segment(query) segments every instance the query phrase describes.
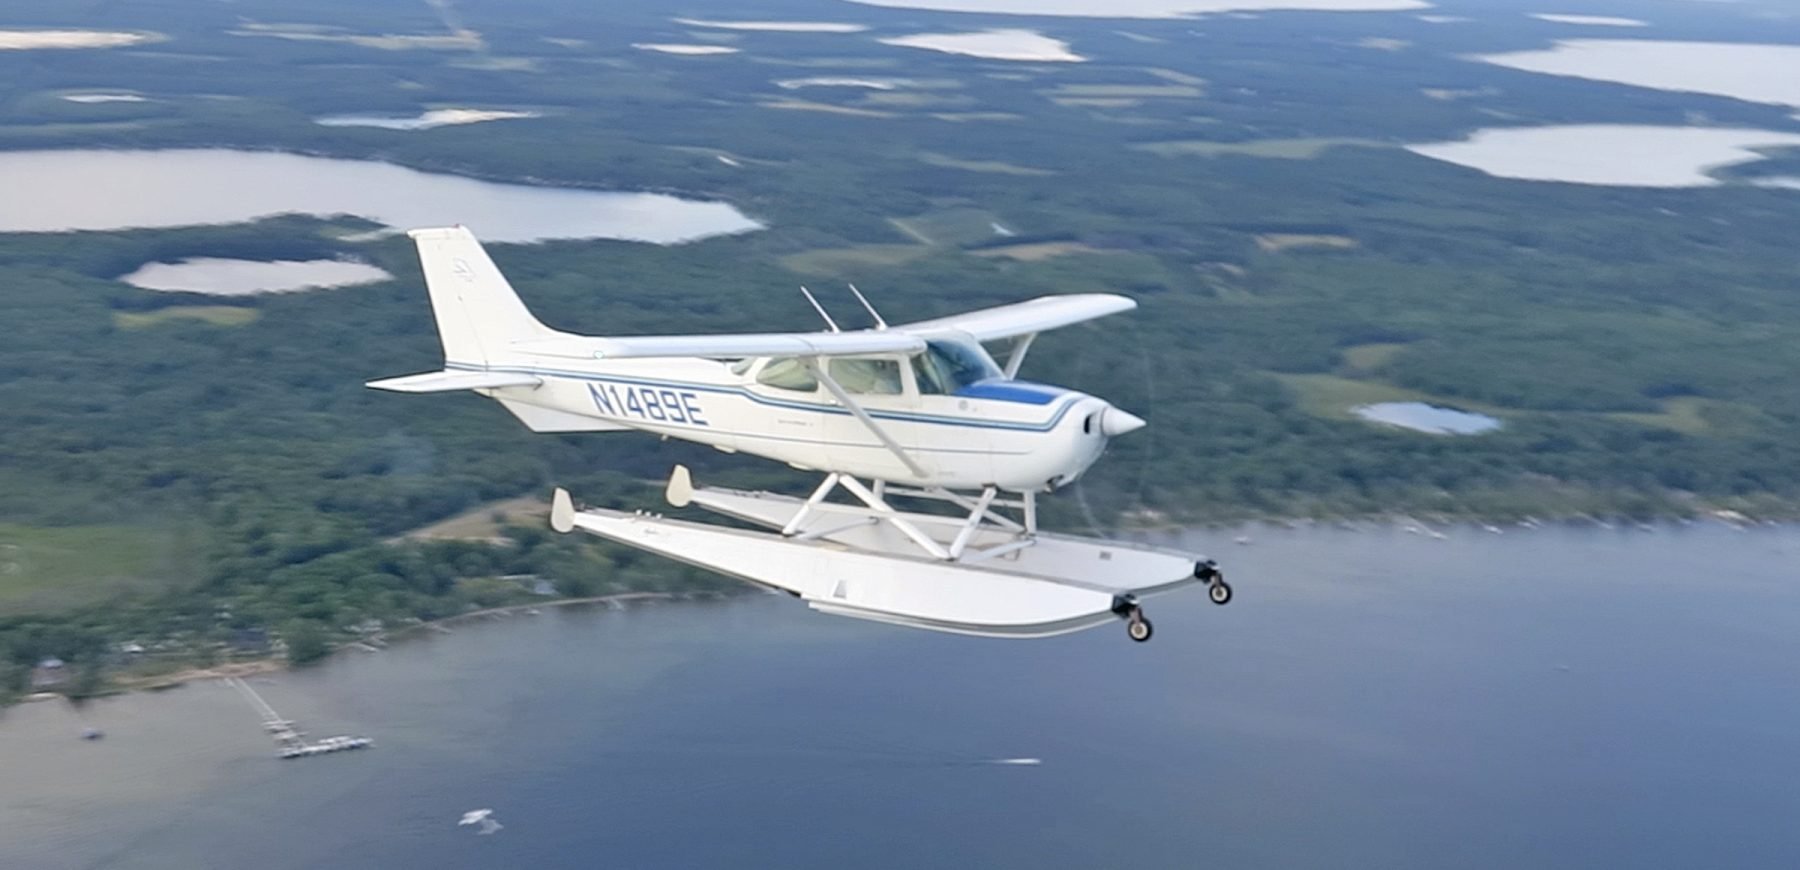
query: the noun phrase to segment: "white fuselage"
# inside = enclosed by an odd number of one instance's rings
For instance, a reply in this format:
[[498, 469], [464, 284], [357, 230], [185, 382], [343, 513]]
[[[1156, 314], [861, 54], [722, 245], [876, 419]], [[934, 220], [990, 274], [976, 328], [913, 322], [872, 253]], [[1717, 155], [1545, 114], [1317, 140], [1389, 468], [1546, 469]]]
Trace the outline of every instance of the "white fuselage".
[[487, 365], [447, 362], [447, 369], [517, 373], [541, 379], [541, 385], [483, 389], [536, 431], [641, 430], [777, 460], [798, 468], [919, 486], [974, 490], [991, 485], [1014, 492], [1042, 491], [1071, 482], [1099, 457], [1106, 443], [1101, 418], [1110, 406], [1103, 400], [1075, 391], [1001, 378], [964, 386], [951, 393], [920, 392], [920, 381], [904, 356], [892, 356], [901, 383], [882, 392], [851, 390], [853, 400], [925, 473], [918, 476], [822, 384], [785, 388], [758, 381], [763, 369], [782, 360], [720, 361], [694, 358], [601, 360], [523, 353]]

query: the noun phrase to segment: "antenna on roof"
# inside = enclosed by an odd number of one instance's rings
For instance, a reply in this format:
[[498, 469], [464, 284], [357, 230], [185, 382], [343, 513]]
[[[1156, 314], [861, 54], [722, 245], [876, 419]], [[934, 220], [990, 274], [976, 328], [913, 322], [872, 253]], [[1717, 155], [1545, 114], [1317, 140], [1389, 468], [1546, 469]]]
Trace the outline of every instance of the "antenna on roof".
[[829, 327], [831, 332], [840, 332], [841, 330], [835, 322], [823, 308], [811, 292], [803, 285], [799, 289], [818, 314], [822, 317]]
[[885, 330], [889, 327], [886, 322], [853, 283], [848, 284], [850, 290], [875, 321], [877, 330]]

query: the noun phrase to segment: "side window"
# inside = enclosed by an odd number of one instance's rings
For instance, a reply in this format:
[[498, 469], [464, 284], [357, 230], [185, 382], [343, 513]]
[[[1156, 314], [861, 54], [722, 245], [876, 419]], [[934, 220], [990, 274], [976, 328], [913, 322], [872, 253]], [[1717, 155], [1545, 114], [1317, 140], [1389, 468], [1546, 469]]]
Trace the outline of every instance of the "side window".
[[987, 355], [974, 345], [960, 342], [935, 340], [929, 342], [925, 352], [913, 358], [913, 365], [921, 394], [953, 394], [965, 386], [1003, 375]]
[[828, 364], [829, 374], [848, 392], [854, 394], [898, 395], [902, 393], [901, 375], [898, 361], [887, 359], [862, 359], [832, 358]]
[[758, 383], [779, 389], [803, 392], [816, 392], [819, 383], [798, 359], [790, 358], [772, 359], [762, 368], [757, 377]]
[[976, 347], [959, 342], [941, 341], [928, 342], [927, 354], [931, 359], [942, 381], [953, 391], [991, 377], [1000, 376], [1000, 372], [986, 355]]
[[919, 393], [923, 395], [945, 395], [952, 392], [944, 382], [929, 353], [922, 353], [911, 358]]

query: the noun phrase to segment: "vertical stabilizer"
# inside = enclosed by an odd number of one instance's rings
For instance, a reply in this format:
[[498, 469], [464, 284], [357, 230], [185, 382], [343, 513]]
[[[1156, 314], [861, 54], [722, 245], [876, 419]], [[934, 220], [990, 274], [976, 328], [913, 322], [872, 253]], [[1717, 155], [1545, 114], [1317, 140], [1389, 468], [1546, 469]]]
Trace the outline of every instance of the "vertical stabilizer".
[[447, 363], [488, 364], [505, 361], [513, 342], [557, 335], [532, 315], [471, 232], [460, 226], [410, 230], [409, 234], [416, 242]]

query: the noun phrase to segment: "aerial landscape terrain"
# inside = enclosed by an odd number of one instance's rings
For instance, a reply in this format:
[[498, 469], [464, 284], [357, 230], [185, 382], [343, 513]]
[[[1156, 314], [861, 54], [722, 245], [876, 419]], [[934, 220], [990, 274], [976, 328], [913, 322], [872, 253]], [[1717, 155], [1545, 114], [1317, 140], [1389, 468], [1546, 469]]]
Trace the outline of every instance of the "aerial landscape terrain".
[[[1021, 375], [1094, 393], [1150, 421], [1043, 508], [1052, 528], [1181, 542], [1292, 578], [1330, 575], [1339, 551], [1408, 566], [1391, 581], [1430, 601], [1469, 574], [1498, 584], [1534, 561], [1570, 583], [1621, 584], [1651, 576], [1669, 601], [1711, 574], [1706, 552], [1741, 560], [1699, 620], [1745, 646], [1716, 653], [1748, 665], [1711, 700], [1779, 705], [1751, 690], [1793, 643], [1743, 610], [1780, 611], [1800, 539], [1800, 250], [1800, 11], [1777, 2], [1444, 0], [606, 0], [148, 0], [132, 3], [15, 4], [0, 13], [0, 715], [34, 734], [54, 728], [27, 698], [94, 696], [327, 659], [288, 687], [302, 714], [431, 736], [390, 756], [492, 779], [501, 763], [478, 748], [525, 728], [530, 769], [550, 770], [574, 733], [544, 699], [588, 678], [559, 654], [645, 656], [641, 673], [608, 659], [577, 716], [641, 737], [742, 700], [749, 732], [776, 742], [791, 724], [773, 698], [748, 699], [727, 647], [793, 666], [773, 692], [824, 684], [855, 693], [849, 672], [988, 656], [962, 689], [1019, 679], [994, 694], [1102, 744], [1131, 727], [1115, 649], [1070, 672], [1106, 713], [1031, 695], [1030, 652], [962, 639], [859, 640], [861, 626], [767, 629], [768, 602], [713, 602], [742, 588], [722, 576], [547, 528], [551, 486], [602, 507], [663, 509], [662, 483], [678, 462], [723, 485], [804, 491], [812, 482], [789, 468], [638, 434], [534, 435], [493, 403], [465, 394], [404, 398], [363, 388], [372, 378], [437, 369], [443, 358], [409, 228], [467, 224], [547, 324], [592, 335], [819, 329], [800, 285], [861, 328], [852, 283], [896, 323], [1053, 293], [1124, 293], [1138, 309], [1042, 337]], [[1239, 654], [1203, 645], [1212, 627], [1264, 658], [1227, 685], [1343, 685], [1293, 662], [1264, 630], [1328, 636], [1333, 604], [1366, 603], [1398, 638], [1469, 627], [1379, 586], [1390, 572], [1355, 563], [1355, 590], [1274, 585], [1267, 595], [1295, 619], [1195, 611], [1179, 671]], [[866, 731], [826, 713], [820, 754], [763, 759], [890, 772], [933, 792], [942, 758], [1017, 760], [1001, 738], [1016, 725], [970, 707], [958, 739]], [[1464, 862], [1450, 824], [1429, 847], [1359, 840], [1343, 866], [1590, 866], [1602, 856], [1707, 858], [1704, 850], [1581, 852], [1579, 831], [1558, 829], [1560, 848], [1489, 842], [1496, 863]], [[0, 841], [0, 866], [181, 866], [223, 843], [162, 825], [132, 805], [118, 823], [165, 849], [155, 861], [108, 847], [54, 858], [72, 835]], [[415, 846], [449, 866], [592, 866], [536, 851], [483, 860], [437, 844], [435, 827], [367, 853], [296, 845], [292, 866], [377, 866]], [[1104, 866], [1110, 853], [1056, 840], [1002, 855], [970, 833], [943, 853], [897, 845], [896, 867], [960, 856], [973, 866]], [[1323, 736], [1330, 719], [1239, 704], [1218, 745], [1271, 753]], [[1204, 773], [1264, 789], [1230, 817], [1243, 828], [1343, 760], [1324, 751], [1289, 781], [1208, 759]], [[1440, 733], [1397, 711], [1367, 711], [1336, 747], [1371, 759]], [[712, 775], [688, 756], [673, 804], [732, 813], [748, 771]], [[1495, 645], [1527, 645], [1543, 591], [1511, 586], [1492, 595]], [[1187, 674], [1156, 684], [1181, 711], [1145, 727], [1151, 745], [1178, 745], [1202, 714]], [[1560, 763], [1626, 766], [1699, 737], [1675, 728], [1627, 748], [1584, 745]], [[752, 850], [759, 864], [855, 865], [866, 841], [844, 833], [813, 851]], [[1572, 613], [1621, 621], [1646, 645], [1675, 625], [1648, 611], [1614, 612], [1586, 585]], [[1719, 793], [1707, 812], [1775, 818], [1775, 767], [1748, 793]], [[829, 766], [776, 785], [783, 800], [857, 791], [863, 781]], [[1742, 768], [1794, 740], [1792, 706], [1763, 709], [1784, 726], [1742, 732]], [[1318, 866], [1270, 836], [1227, 853], [1227, 865]], [[641, 866], [714, 866], [734, 853], [641, 851], [608, 840]], [[223, 762], [181, 783], [198, 808], [211, 784], [258, 791]], [[605, 707], [672, 673], [696, 683], [625, 713]], [[922, 676], [862, 699], [871, 711], [936, 697]], [[1599, 577], [1577, 529], [1642, 537], [1592, 545], [1632, 570]], [[241, 701], [209, 684], [182, 689], [195, 707], [246, 718]], [[1717, 866], [1759, 866], [1796, 842], [1749, 840]], [[339, 787], [307, 781], [315, 823], [349, 813]], [[618, 749], [569, 770], [649, 781]], [[527, 842], [529, 823], [494, 804], [494, 843]], [[1396, 804], [1332, 816], [1339, 835], [1410, 808]], [[415, 687], [423, 713], [376, 713], [374, 698]], [[458, 697], [489, 690], [508, 711], [443, 713]], [[1537, 649], [1529, 665], [1562, 680], [1575, 651]], [[582, 810], [659, 830], [616, 796]], [[625, 600], [706, 599], [627, 621]], [[1502, 783], [1492, 799], [1523, 808], [1545, 783]], [[537, 613], [508, 645], [471, 629]], [[442, 786], [422, 780], [386, 784], [395, 807]], [[462, 642], [458, 677], [436, 675], [429, 656]], [[246, 809], [204, 809], [219, 832], [261, 816]], [[1123, 780], [1103, 826], [1131, 824]], [[1474, 701], [1438, 724], [1479, 731]], [[1015, 784], [984, 796], [1032, 806], [1031, 788]], [[1590, 650], [1623, 674], [1632, 657], [1597, 642]], [[1425, 667], [1363, 636], [1391, 668]], [[1186, 839], [1149, 863], [1189, 867]], [[1094, 779], [1137, 761], [1090, 755]], [[1071, 662], [1104, 645], [1097, 638], [1056, 647]], [[1443, 662], [1500, 669], [1486, 657], [1445, 652]], [[1671, 648], [1652, 658], [1695, 684]], [[1344, 761], [1342, 783], [1382, 780]], [[176, 734], [178, 715], [141, 712]], [[1412, 675], [1453, 692], [1447, 674]]]

